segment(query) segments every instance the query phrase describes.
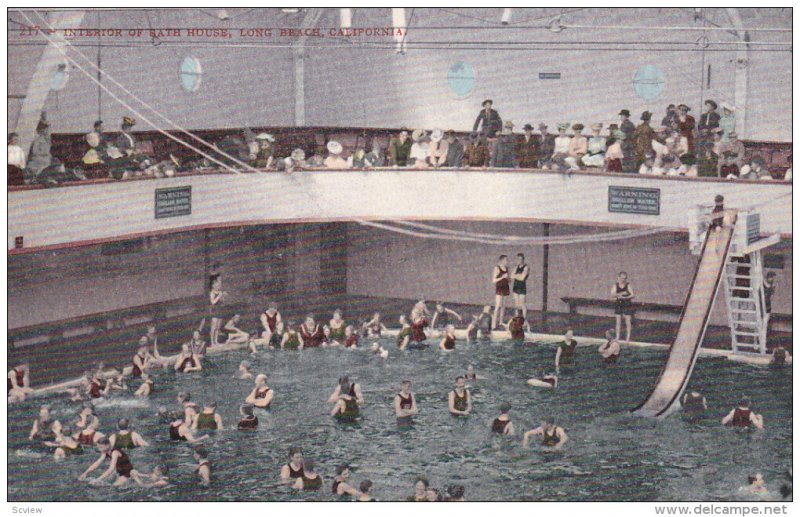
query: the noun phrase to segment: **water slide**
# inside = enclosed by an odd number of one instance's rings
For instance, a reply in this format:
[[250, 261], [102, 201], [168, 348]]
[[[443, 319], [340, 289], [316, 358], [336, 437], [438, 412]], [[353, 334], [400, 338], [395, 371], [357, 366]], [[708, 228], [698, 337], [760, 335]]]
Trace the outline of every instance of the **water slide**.
[[636, 415], [663, 418], [680, 407], [679, 399], [689, 380], [703, 339], [714, 300], [724, 269], [734, 230], [736, 219], [736, 214], [730, 214], [730, 223], [718, 232], [707, 232], [700, 257], [679, 322], [678, 332], [669, 350], [668, 358], [651, 393], [643, 403], [631, 411]]

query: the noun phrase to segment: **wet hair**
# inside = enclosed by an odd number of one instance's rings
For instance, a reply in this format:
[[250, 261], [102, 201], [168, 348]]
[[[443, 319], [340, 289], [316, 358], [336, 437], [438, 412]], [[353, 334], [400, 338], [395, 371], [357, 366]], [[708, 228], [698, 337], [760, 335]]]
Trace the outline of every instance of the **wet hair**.
[[628, 275], [626, 271], [620, 271], [618, 274], [618, 276], [624, 275], [626, 276]]
[[406, 384], [410, 385], [411, 383], [411, 381], [409, 380], [402, 380], [401, 383], [401, 385], [405, 385]]
[[421, 475], [417, 477], [415, 481], [415, 486], [416, 484], [417, 483], [422, 482], [426, 490], [429, 486], [429, 480], [424, 476]]
[[208, 451], [204, 446], [200, 445], [193, 447], [193, 452], [202, 459], [204, 459], [208, 458]]
[[502, 414], [507, 414], [510, 410], [512, 407], [510, 403], [506, 402], [505, 402], [500, 405], [500, 410]]
[[517, 257], [523, 259], [524, 261], [524, 257], [525, 258], [523, 253], [519, 253], [518, 252]]
[[771, 271], [766, 274], [766, 278], [773, 278], [777, 276], [777, 274], [773, 271]]
[[212, 401], [208, 403], [207, 402], [206, 407], [211, 408], [217, 409], [217, 403], [216, 401]]
[[121, 430], [128, 430], [129, 428], [129, 420], [125, 418], [118, 420], [118, 429]]
[[303, 460], [303, 467], [305, 471], [313, 471], [316, 465], [315, 461], [313, 459]]
[[349, 385], [349, 376], [347, 375], [341, 376], [338, 380], [340, 384], [347, 382]]
[[461, 498], [464, 496], [465, 489], [463, 485], [452, 485], [447, 488], [447, 492], [449, 496], [456, 499]]
[[716, 195], [714, 199], [715, 203], [720, 204], [724, 202], [724, 197], [721, 195]]
[[13, 132], [8, 135], [8, 142], [10, 143], [14, 138], [19, 136], [17, 133]]
[[253, 416], [254, 405], [250, 404], [244, 404], [240, 406], [240, 410], [244, 415], [249, 416]]
[[340, 393], [343, 395], [348, 394], [351, 385], [350, 385], [349, 381], [345, 378], [342, 380], [340, 380]]
[[370, 480], [365, 480], [360, 483], [360, 491], [364, 493], [365, 493], [369, 492], [373, 485], [373, 482]]
[[455, 380], [457, 383], [460, 380], [466, 380], [465, 377], [460, 375], [461, 376], [458, 376]]
[[503, 254], [501, 255], [500, 255], [498, 260], [502, 260], [507, 258], [507, 255]]
[[344, 471], [349, 469], [349, 465], [343, 464], [341, 465], [337, 465], [335, 469], [336, 476], [337, 475], [341, 475]]
[[738, 404], [741, 407], [749, 407], [750, 405], [750, 398], [745, 396], [741, 398]]
[[302, 454], [302, 448], [300, 447], [292, 447], [289, 449], [288, 456], [290, 458], [294, 456], [294, 455], [299, 453]]
[[747, 480], [748, 480], [748, 484], [752, 484], [757, 481], [757, 476], [755, 475], [748, 475]]

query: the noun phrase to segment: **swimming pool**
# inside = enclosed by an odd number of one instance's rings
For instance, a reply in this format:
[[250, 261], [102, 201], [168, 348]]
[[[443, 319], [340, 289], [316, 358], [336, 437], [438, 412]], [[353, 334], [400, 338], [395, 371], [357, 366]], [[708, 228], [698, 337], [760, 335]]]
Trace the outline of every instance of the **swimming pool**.
[[[335, 465], [350, 463], [354, 485], [369, 477], [374, 483], [373, 495], [379, 500], [403, 500], [413, 493], [414, 476], [425, 474], [436, 488], [462, 483], [468, 500], [637, 501], [670, 500], [731, 500], [744, 498], [736, 491], [754, 471], [762, 472], [775, 499], [785, 471], [791, 467], [791, 368], [777, 370], [708, 357], [699, 358], [689, 387], [704, 393], [709, 403], [708, 419], [690, 424], [676, 415], [660, 422], [631, 416], [628, 412], [648, 394], [666, 357], [666, 350], [624, 348], [618, 365], [602, 366], [594, 347], [579, 347], [576, 368], [562, 371], [556, 391], [529, 388], [525, 382], [539, 365], [551, 366], [556, 348], [552, 345], [458, 342], [457, 351], [447, 354], [434, 350], [399, 352], [390, 339], [385, 339], [391, 356], [385, 361], [364, 350], [315, 349], [298, 352], [264, 352], [252, 359], [244, 350], [208, 357], [205, 371], [177, 376], [172, 371], [155, 373], [156, 392], [146, 404], [118, 398], [97, 408], [102, 432], [109, 433], [117, 419], [125, 416], [152, 446], [130, 452], [135, 468], [149, 472], [157, 463], [169, 466], [171, 486], [160, 489], [93, 487], [76, 479], [98, 455], [93, 450], [54, 466], [50, 454], [41, 453], [27, 441], [27, 432], [40, 404], [47, 401], [53, 404], [53, 418], [74, 422], [80, 407], [59, 395], [40, 397], [8, 408], [8, 500], [13, 501], [49, 501], [212, 500], [233, 501], [336, 500], [329, 488]], [[250, 359], [253, 373], [265, 372], [276, 395], [270, 412], [257, 411], [261, 427], [255, 432], [221, 431], [208, 443], [213, 469], [211, 487], [198, 487], [189, 445], [169, 441], [167, 426], [155, 416], [160, 405], [176, 409], [175, 393], [187, 389], [198, 403], [217, 399], [226, 428], [239, 421], [238, 407], [252, 388], [252, 382], [233, 377], [240, 360]], [[289, 446], [302, 446], [306, 457], [314, 459], [326, 481], [322, 491], [298, 493], [277, 483]], [[331, 407], [326, 400], [342, 374], [361, 384], [365, 399], [360, 424], [339, 425], [328, 415]], [[536, 447], [521, 449], [521, 433], [538, 425], [542, 416], [554, 415], [571, 439], [562, 452], [546, 452]], [[474, 414], [467, 418], [454, 418], [447, 413], [447, 392], [469, 363], [485, 378], [472, 383]], [[753, 408], [764, 415], [766, 431], [742, 434], [718, 424], [744, 392], [751, 397]], [[412, 429], [397, 428], [391, 403], [403, 377], [412, 380], [420, 413]], [[490, 435], [487, 423], [497, 416], [501, 402], [509, 401], [518, 436], [511, 440]]]

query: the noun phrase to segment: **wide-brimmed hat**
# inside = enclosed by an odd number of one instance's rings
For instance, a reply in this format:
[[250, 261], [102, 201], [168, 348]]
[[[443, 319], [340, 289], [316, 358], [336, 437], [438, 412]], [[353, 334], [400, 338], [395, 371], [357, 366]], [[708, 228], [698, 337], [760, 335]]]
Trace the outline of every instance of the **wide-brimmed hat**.
[[626, 109], [622, 109], [617, 115], [630, 117], [630, 111]]
[[570, 127], [570, 123], [566, 122], [567, 123], [560, 123], [557, 125], [557, 129], [560, 131], [564, 131], [568, 129]]
[[735, 106], [727, 102], [722, 102], [720, 105], [723, 110], [727, 110], [733, 112], [735, 111]]
[[133, 126], [136, 124], [136, 120], [134, 118], [126, 116], [123, 116], [122, 123], [123, 126]]
[[677, 107], [678, 110], [684, 110], [688, 112], [692, 109], [687, 106], [688, 105], [683, 104], [679, 104]]
[[704, 104], [706, 105], [710, 105], [711, 106], [716, 110], [718, 107], [717, 103], [713, 100], [710, 99], [706, 100]]
[[602, 130], [603, 126], [603, 124], [601, 123], [594, 123], [596, 124], [592, 124], [590, 128], [594, 131], [598, 131]]
[[266, 133], [261, 133], [256, 136], [256, 140], [266, 140], [270, 142], [274, 142], [275, 139], [273, 135]]
[[540, 122], [538, 126], [538, 128], [540, 131], [548, 129], [548, 127], [544, 122]]
[[339, 142], [331, 140], [327, 143], [326, 147], [329, 153], [334, 155], [338, 155], [341, 154], [343, 149], [341, 144]]
[[418, 141], [424, 137], [426, 133], [425, 130], [421, 129], [417, 129], [413, 131], [411, 136], [413, 141]]
[[444, 136], [444, 132], [441, 128], [436, 128], [432, 130], [431, 135], [431, 139], [433, 142], [437, 142], [441, 141]]
[[532, 131], [534, 129], [532, 125], [530, 123], [526, 123], [523, 127], [523, 130], [530, 130]]
[[644, 111], [641, 115], [640, 119], [644, 121], [649, 121], [652, 117], [652, 113], [648, 111]]
[[584, 125], [580, 123], [577, 123], [572, 125], [572, 129], [575, 131], [579, 132], [583, 130], [585, 126]]
[[493, 103], [492, 99], [486, 99], [480, 104], [483, 106], [485, 106], [487, 103], [492, 104], [494, 104]]

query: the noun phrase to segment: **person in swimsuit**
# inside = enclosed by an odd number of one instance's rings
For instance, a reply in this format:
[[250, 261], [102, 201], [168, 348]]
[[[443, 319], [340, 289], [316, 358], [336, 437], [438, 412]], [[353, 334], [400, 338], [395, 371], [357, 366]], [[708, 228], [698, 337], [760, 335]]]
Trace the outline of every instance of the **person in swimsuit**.
[[144, 440], [138, 433], [130, 430], [130, 425], [128, 419], [123, 418], [118, 421], [118, 431], [109, 437], [109, 442], [113, 449], [131, 449], [149, 446], [149, 443]]
[[753, 475], [749, 475], [747, 479], [748, 485], [739, 489], [742, 492], [747, 492], [752, 494], [761, 495], [768, 494], [769, 492], [768, 488], [765, 486], [765, 482], [761, 473], [757, 473]]
[[482, 312], [478, 317], [478, 330], [479, 330], [481, 339], [490, 339], [492, 331], [492, 323], [493, 319], [492, 310], [491, 306], [485, 305]]
[[558, 379], [555, 374], [545, 373], [543, 369], [540, 369], [536, 377], [527, 380], [527, 384], [533, 387], [552, 388], [557, 387]]
[[241, 319], [241, 315], [235, 314], [225, 325], [223, 329], [227, 335], [227, 339], [224, 343], [228, 345], [239, 344], [243, 344], [248, 342], [250, 338], [249, 334], [238, 328], [238, 325]]
[[500, 322], [504, 321], [506, 300], [510, 293], [510, 277], [509, 273], [507, 255], [500, 255], [498, 263], [494, 268], [492, 276], [492, 282], [495, 287], [495, 307], [492, 322], [492, 329], [498, 329]]
[[223, 430], [224, 428], [221, 417], [216, 411], [217, 407], [217, 403], [212, 401], [206, 404], [203, 409], [194, 420], [192, 426], [192, 430]]
[[183, 344], [181, 352], [176, 359], [174, 366], [175, 372], [182, 373], [188, 373], [202, 370], [202, 365], [197, 355], [193, 354], [188, 344]]
[[124, 392], [128, 392], [128, 387], [126, 381], [125, 373], [118, 373], [118, 374], [111, 378], [107, 386], [111, 391]]
[[71, 436], [71, 430], [67, 428], [62, 427], [60, 421], [56, 420], [51, 424], [51, 429], [53, 436], [53, 440], [44, 441], [44, 446], [55, 447], [54, 455], [54, 459], [59, 460], [71, 455], [82, 455], [84, 450], [81, 444]]
[[451, 390], [448, 395], [448, 408], [451, 415], [458, 416], [468, 416], [472, 410], [472, 406], [471, 395], [469, 391], [466, 387], [466, 382], [464, 376], [460, 376], [456, 378], [454, 390]]
[[154, 385], [153, 381], [147, 373], [142, 373], [141, 377], [142, 383], [136, 391], [135, 390], [134, 396], [141, 398], [145, 398], [149, 397], [153, 390]]
[[349, 495], [354, 497], [358, 497], [361, 495], [359, 491], [347, 483], [350, 472], [348, 465], [338, 465], [335, 470], [336, 474], [331, 487], [333, 495], [344, 496]]
[[363, 335], [368, 338], [380, 338], [382, 334], [387, 331], [386, 327], [382, 324], [381, 319], [381, 315], [379, 312], [375, 312], [372, 319], [363, 324], [362, 329]]
[[353, 387], [345, 377], [340, 382], [338, 397], [331, 412], [331, 416], [335, 417], [339, 422], [350, 423], [354, 422], [359, 417], [359, 405]]
[[304, 346], [303, 339], [300, 333], [299, 333], [293, 329], [293, 322], [289, 322], [286, 326], [281, 340], [280, 347], [283, 350], [302, 350]]
[[79, 429], [82, 429], [88, 426], [89, 424], [99, 422], [99, 420], [95, 413], [93, 404], [89, 403], [85, 403], [78, 416], [78, 419], [74, 426]]
[[383, 359], [387, 359], [389, 354], [388, 350], [383, 348], [378, 342], [374, 342], [370, 348], [371, 353], [379, 356]]
[[239, 366], [237, 372], [236, 377], [241, 380], [245, 380], [252, 379], [254, 375], [249, 371], [250, 363], [247, 361], [242, 361]]
[[447, 488], [448, 497], [447, 500], [449, 502], [465, 502], [466, 500], [464, 496], [465, 491], [465, 487], [462, 485], [452, 485]]
[[97, 442], [97, 449], [100, 453], [100, 457], [79, 477], [79, 481], [85, 481], [90, 473], [97, 469], [107, 460], [109, 460], [109, 467], [104, 473], [94, 480], [94, 482], [99, 482], [116, 473], [117, 478], [113, 486], [118, 486], [126, 484], [132, 477], [136, 478], [138, 473], [134, 468], [127, 454], [121, 450], [112, 448], [107, 439], [102, 439]]
[[357, 383], [351, 383], [348, 376], [344, 376], [339, 378], [337, 386], [328, 399], [328, 403], [336, 404], [340, 399], [341, 393], [346, 393], [355, 399], [357, 403], [362, 405], [365, 403], [362, 392], [361, 386]]
[[341, 343], [345, 341], [345, 332], [346, 322], [342, 318], [342, 312], [338, 309], [334, 311], [333, 316], [329, 323], [329, 326], [331, 330], [331, 337], [332, 339]]
[[399, 322], [401, 326], [401, 329], [398, 335], [397, 341], [397, 345], [400, 350], [404, 350], [410, 342], [412, 335], [412, 331], [411, 326], [408, 322], [408, 318], [405, 314], [401, 314], [399, 318]]
[[32, 427], [29, 436], [29, 440], [49, 440], [54, 438], [51, 428], [52, 423], [49, 405], [42, 405], [40, 408], [38, 417], [34, 419]]
[[771, 366], [786, 366], [792, 364], [792, 356], [783, 346], [778, 346], [773, 349], [772, 357], [770, 363]]
[[186, 425], [191, 427], [198, 413], [198, 406], [191, 399], [191, 394], [188, 392], [179, 392], [176, 398], [182, 407], [181, 411], [184, 416], [184, 421]]
[[30, 386], [30, 369], [27, 363], [18, 365], [8, 372], [7, 379], [7, 392], [8, 402], [19, 402], [24, 401], [27, 397], [35, 392]]
[[339, 342], [332, 339], [331, 334], [331, 328], [327, 325], [322, 326], [323, 336], [321, 345], [323, 348], [340, 346]]
[[430, 487], [426, 491], [426, 497], [428, 502], [442, 502], [443, 499], [439, 491], [436, 488]]
[[512, 406], [508, 403], [503, 403], [500, 407], [501, 414], [493, 420], [490, 427], [492, 433], [501, 435], [510, 436], [514, 434], [514, 425], [510, 418], [509, 413]]
[[531, 332], [528, 322], [524, 319], [523, 310], [517, 309], [515, 314], [504, 326], [509, 333], [511, 339], [517, 341], [524, 341], [525, 337], [525, 331]]
[[141, 473], [134, 479], [139, 486], [146, 488], [158, 488], [168, 486], [168, 477], [167, 479], [168, 470], [166, 466], [155, 466], [153, 470], [149, 475]]
[[573, 365], [574, 361], [575, 351], [577, 347], [577, 341], [573, 339], [573, 332], [570, 328], [565, 334], [563, 342], [558, 345], [558, 347], [555, 358], [555, 366], [557, 373], [559, 370], [561, 365]]
[[270, 406], [274, 396], [274, 392], [268, 387], [266, 382], [267, 378], [265, 374], [260, 374], [255, 377], [254, 384], [255, 384], [253, 389], [246, 399], [245, 402], [259, 408], [268, 409]]
[[138, 349], [136, 355], [133, 356], [132, 361], [132, 366], [131, 375], [135, 378], [140, 378], [144, 372], [149, 368], [149, 357], [146, 340], [146, 336], [143, 336], [140, 340]]
[[480, 379], [485, 379], [485, 377], [476, 374], [473, 364], [472, 366], [471, 364], [467, 366], [466, 371], [464, 375], [464, 377], [466, 381], [476, 381]]
[[705, 397], [697, 391], [690, 391], [685, 393], [681, 401], [682, 410], [689, 419], [698, 419], [707, 409], [707, 403]]
[[210, 484], [211, 466], [208, 456], [209, 456], [207, 449], [203, 445], [194, 446], [193, 453], [193, 457], [198, 463], [195, 470], [200, 480], [200, 484], [203, 486], [207, 486]]
[[354, 332], [353, 326], [348, 326], [344, 329], [345, 331], [344, 348], [351, 349], [356, 349], [358, 344], [358, 334]]
[[463, 321], [461, 316], [456, 312], [444, 306], [442, 302], [437, 302], [431, 323], [431, 328], [443, 330], [450, 324], [450, 316], [457, 318], [459, 322]]
[[419, 476], [416, 480], [414, 486], [414, 495], [407, 497], [406, 502], [427, 502], [427, 491], [429, 487], [429, 483], [428, 479], [423, 476]]
[[227, 296], [226, 292], [222, 291], [222, 282], [220, 276], [212, 280], [210, 292], [209, 293], [209, 311], [211, 320], [210, 331], [210, 346], [219, 346], [219, 334], [223, 316], [223, 305]]
[[424, 329], [429, 326], [429, 323], [422, 312], [416, 311], [418, 312], [412, 312], [411, 319], [411, 341], [415, 343], [421, 343], [428, 339]]
[[480, 315], [474, 314], [471, 320], [466, 329], [467, 339], [468, 343], [474, 342], [478, 340], [479, 319]]
[[282, 317], [278, 310], [276, 301], [269, 303], [268, 308], [265, 312], [261, 314], [260, 319], [263, 327], [262, 338], [265, 343], [269, 343], [271, 336], [277, 332], [277, 324], [282, 321]]
[[360, 495], [358, 496], [357, 501], [362, 502], [376, 502], [372, 495], [373, 482], [370, 480], [363, 480], [359, 486]]
[[528, 431], [524, 435], [522, 446], [527, 447], [531, 437], [541, 435], [542, 437], [542, 445], [545, 447], [550, 447], [557, 450], [561, 449], [568, 442], [568, 437], [563, 428], [556, 426], [553, 418], [549, 418], [542, 421], [540, 427]]
[[100, 421], [96, 419], [94, 420], [90, 420], [84, 428], [76, 432], [73, 437], [76, 441], [82, 445], [95, 446], [100, 439], [105, 437], [105, 435], [97, 430]]
[[628, 279], [627, 273], [623, 271], [619, 273], [617, 282], [612, 286], [611, 293], [615, 300], [616, 340], [620, 340], [621, 323], [624, 316], [626, 327], [626, 342], [630, 342], [633, 310], [632, 301], [634, 294]]
[[617, 362], [620, 354], [620, 345], [618, 341], [614, 336], [614, 330], [606, 330], [605, 336], [607, 341], [598, 348], [598, 350], [605, 364], [612, 364]]
[[289, 462], [281, 467], [280, 478], [282, 483], [295, 483], [295, 480], [303, 477], [304, 473], [303, 462], [303, 453], [301, 447], [291, 447], [288, 454]]
[[[312, 315], [308, 315], [305, 320], [305, 321], [300, 327], [300, 335], [302, 342], [304, 348], [315, 348], [321, 345], [323, 338], [323, 333], [320, 325], [317, 323]], [[333, 333], [335, 329], [331, 329], [332, 337], [334, 337]]]
[[237, 426], [237, 430], [248, 430], [257, 429], [259, 423], [257, 417], [254, 415], [253, 410], [254, 406], [248, 403], [240, 406], [240, 412], [241, 418]]
[[308, 459], [303, 461], [302, 465], [303, 471], [303, 475], [297, 478], [292, 486], [292, 488], [299, 490], [318, 490], [322, 487], [324, 479], [316, 473], [315, 468], [316, 464], [314, 460]]
[[190, 443], [195, 443], [211, 438], [207, 434], [200, 437], [195, 437], [191, 430], [190, 425], [187, 424], [184, 418], [179, 418], [169, 423], [169, 436], [171, 441], [184, 441]]
[[512, 286], [513, 300], [516, 308], [522, 312], [523, 319], [527, 313], [526, 305], [527, 281], [530, 273], [530, 269], [528, 264], [526, 264], [524, 254], [518, 252], [517, 256], [518, 262], [512, 275], [513, 284]]
[[411, 381], [407, 380], [403, 380], [401, 384], [401, 391], [395, 396], [394, 403], [394, 407], [398, 425], [403, 426], [407, 426], [413, 424], [413, 416], [418, 413], [414, 394], [410, 391]]
[[113, 379], [108, 378], [104, 384], [100, 375], [101, 374], [96, 373], [92, 376], [91, 380], [87, 386], [88, 394], [91, 399], [101, 398], [110, 393]]
[[186, 343], [188, 345], [189, 351], [193, 354], [199, 359], [204, 358], [206, 353], [206, 344], [204, 340], [202, 340], [200, 331], [198, 330], [193, 331], [191, 340]]
[[448, 324], [445, 328], [443, 337], [440, 342], [440, 349], [446, 351], [451, 351], [455, 350], [456, 344], [455, 329], [453, 325]]
[[749, 398], [745, 397], [739, 403], [737, 407], [730, 411], [721, 421], [722, 425], [730, 425], [737, 428], [750, 428], [751, 426], [757, 429], [764, 429], [763, 415], [758, 414], [751, 410]]

